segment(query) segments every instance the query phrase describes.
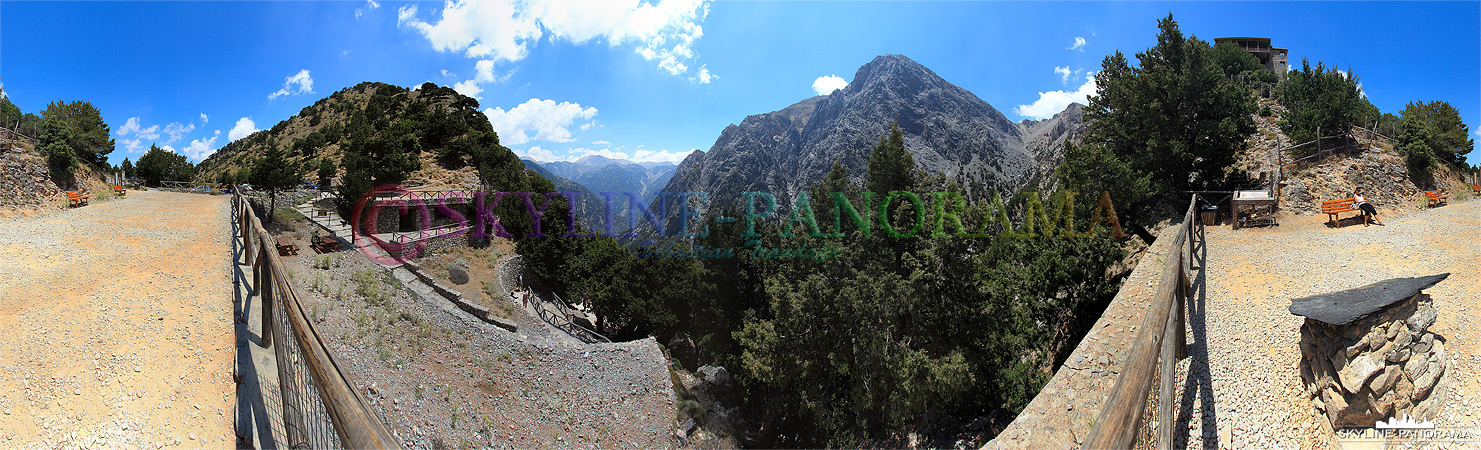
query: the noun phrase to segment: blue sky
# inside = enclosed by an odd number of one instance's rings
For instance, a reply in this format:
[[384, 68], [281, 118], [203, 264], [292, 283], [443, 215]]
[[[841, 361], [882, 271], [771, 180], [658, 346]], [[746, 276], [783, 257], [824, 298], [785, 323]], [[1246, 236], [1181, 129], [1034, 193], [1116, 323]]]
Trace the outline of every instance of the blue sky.
[[266, 129], [333, 91], [370, 80], [412, 87], [429, 80], [477, 97], [505, 145], [536, 160], [573, 159], [590, 153], [639, 160], [677, 160], [693, 149], [707, 150], [724, 127], [749, 115], [776, 110], [852, 79], [856, 69], [882, 53], [904, 54], [981, 97], [1014, 121], [1051, 114], [1091, 90], [1086, 78], [1116, 49], [1131, 55], [1155, 43], [1156, 20], [1172, 11], [1184, 32], [1207, 40], [1224, 36], [1263, 36], [1288, 49], [1295, 65], [1304, 57], [1353, 70], [1370, 99], [1384, 112], [1396, 113], [1412, 100], [1445, 100], [1456, 106], [1476, 137], [1481, 135], [1481, 3], [1475, 2], [804, 2], [719, 2], [688, 0], [398, 2], [386, 1], [299, 2], [0, 2], [0, 80], [8, 97], [26, 112], [38, 112], [51, 100], [87, 100], [100, 109], [119, 143], [110, 160], [135, 159], [154, 142], [197, 160], [255, 129]]

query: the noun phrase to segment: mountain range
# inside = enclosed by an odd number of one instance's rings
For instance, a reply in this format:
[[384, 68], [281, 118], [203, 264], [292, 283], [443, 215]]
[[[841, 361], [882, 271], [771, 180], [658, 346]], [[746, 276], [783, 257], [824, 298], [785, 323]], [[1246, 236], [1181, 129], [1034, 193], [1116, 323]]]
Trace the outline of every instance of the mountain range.
[[[822, 179], [837, 160], [844, 166], [852, 183], [863, 184], [867, 159], [874, 146], [897, 122], [918, 169], [959, 182], [973, 200], [995, 192], [1009, 196], [1031, 184], [1052, 186], [1053, 169], [1062, 161], [1065, 142], [1083, 133], [1082, 106], [1075, 103], [1051, 119], [1014, 123], [978, 96], [941, 78], [931, 70], [902, 55], [883, 55], [859, 68], [850, 84], [827, 95], [808, 98], [777, 111], [749, 116], [739, 123], [727, 126], [708, 151], [695, 151], [680, 163], [663, 192], [708, 192], [712, 208], [731, 202], [738, 206], [741, 192], [756, 191], [770, 192], [783, 204]], [[675, 207], [669, 206], [670, 231], [674, 230]]]
[[580, 184], [594, 192], [625, 192], [637, 193], [647, 202], [651, 202], [658, 192], [666, 186], [678, 165], [670, 162], [636, 162], [609, 158], [598, 155], [588, 155], [574, 161], [538, 162], [540, 166], [554, 174]]

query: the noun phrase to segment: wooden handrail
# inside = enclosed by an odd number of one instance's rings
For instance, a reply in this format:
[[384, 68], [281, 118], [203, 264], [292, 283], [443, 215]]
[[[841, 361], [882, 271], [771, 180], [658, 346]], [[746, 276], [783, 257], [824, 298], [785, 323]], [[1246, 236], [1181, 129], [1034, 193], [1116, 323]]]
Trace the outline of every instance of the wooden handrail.
[[[272, 250], [277, 242], [263, 227], [245, 198], [238, 193], [232, 196], [246, 226], [242, 231], [245, 248], [253, 249], [259, 263], [253, 269], [258, 283], [253, 286], [260, 292], [272, 293], [263, 297], [264, 345], [269, 344], [271, 308], [278, 307], [285, 313], [292, 339], [298, 343], [321, 400], [325, 406], [343, 447], [348, 448], [403, 448], [369, 407], [364, 398], [350, 382], [351, 376], [342, 369], [304, 312], [292, 280], [278, 255]], [[255, 234], [257, 246], [250, 245]]]
[[1112, 390], [1097, 416], [1096, 421], [1082, 445], [1082, 449], [1120, 449], [1133, 447], [1136, 441], [1149, 394], [1161, 360], [1161, 376], [1157, 434], [1160, 448], [1171, 448], [1175, 432], [1173, 402], [1176, 361], [1186, 357], [1185, 303], [1191, 278], [1192, 242], [1195, 237], [1195, 211], [1200, 196], [1194, 194], [1163, 267], [1158, 289], [1131, 345], [1131, 350]]

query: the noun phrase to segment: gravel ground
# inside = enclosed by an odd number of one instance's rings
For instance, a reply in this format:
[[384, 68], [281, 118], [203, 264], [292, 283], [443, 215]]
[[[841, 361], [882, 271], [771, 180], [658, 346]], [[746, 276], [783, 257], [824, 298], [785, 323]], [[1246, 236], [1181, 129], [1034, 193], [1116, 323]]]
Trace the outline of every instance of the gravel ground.
[[126, 198], [34, 217], [0, 222], [0, 330], [0, 425], [0, 448], [83, 448], [229, 447], [235, 443], [230, 412], [235, 400], [232, 375], [234, 357], [228, 197], [133, 191]]
[[[1291, 299], [1352, 288], [1385, 279], [1451, 272], [1451, 278], [1428, 290], [1440, 315], [1433, 329], [1454, 353], [1452, 386], [1439, 417], [1431, 418], [1439, 426], [1471, 427], [1472, 433], [1481, 437], [1481, 389], [1474, 379], [1481, 370], [1481, 322], [1481, 274], [1475, 257], [1481, 254], [1481, 202], [1469, 201], [1425, 211], [1381, 216], [1388, 226], [1364, 227], [1346, 220], [1340, 229], [1324, 226], [1325, 216], [1287, 216], [1279, 227], [1230, 230], [1227, 226], [1207, 228], [1207, 283], [1196, 293], [1189, 311], [1189, 357], [1182, 362], [1180, 376], [1184, 377], [1178, 392], [1182, 406], [1178, 426], [1189, 429], [1187, 448], [1324, 449], [1333, 446], [1333, 430], [1305, 397], [1299, 374], [1299, 328], [1303, 319], [1287, 312]], [[1445, 448], [1474, 448], [1478, 440]]]
[[333, 253], [329, 269], [313, 267], [318, 255], [308, 252], [285, 260], [322, 336], [369, 400], [409, 448], [463, 447], [530, 448], [662, 448], [672, 446], [675, 412], [674, 394], [664, 355], [652, 339], [613, 344], [573, 345], [537, 329], [526, 333], [528, 321], [521, 321], [521, 333], [510, 333], [465, 314], [437, 296], [420, 296], [401, 286], [385, 270], [353, 250]]

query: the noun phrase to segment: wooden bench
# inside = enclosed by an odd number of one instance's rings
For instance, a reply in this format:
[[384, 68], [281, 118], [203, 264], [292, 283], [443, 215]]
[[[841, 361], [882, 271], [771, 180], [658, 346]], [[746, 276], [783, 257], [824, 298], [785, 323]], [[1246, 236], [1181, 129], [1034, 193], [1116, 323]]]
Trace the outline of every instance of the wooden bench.
[[66, 191], [69, 202], [69, 206], [71, 207], [87, 205], [89, 197], [84, 191], [78, 190], [74, 191]]
[[326, 253], [338, 251], [340, 247], [340, 242], [332, 236], [324, 235], [317, 235], [311, 245], [317, 251], [321, 253]]
[[1472, 188], [1473, 192], [1477, 194], [1481, 194], [1481, 185], [1473, 185]]
[[1328, 201], [1323, 201], [1322, 208], [1322, 212], [1329, 215], [1329, 223], [1334, 227], [1339, 226], [1339, 214], [1346, 212], [1359, 212], [1361, 215], [1361, 210], [1357, 208], [1354, 197], [1345, 199]]
[[1425, 191], [1426, 198], [1428, 199], [1430, 207], [1434, 207], [1447, 204], [1448, 195], [1445, 195], [1441, 190], [1436, 190], [1432, 191]]
[[299, 249], [296, 244], [290, 243], [285, 244], [276, 244], [277, 251], [279, 252], [280, 256], [295, 256], [299, 253]]
[[115, 194], [119, 196], [120, 197], [125, 197], [127, 191], [121, 186], [115, 185], [113, 187]]

